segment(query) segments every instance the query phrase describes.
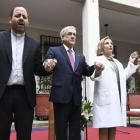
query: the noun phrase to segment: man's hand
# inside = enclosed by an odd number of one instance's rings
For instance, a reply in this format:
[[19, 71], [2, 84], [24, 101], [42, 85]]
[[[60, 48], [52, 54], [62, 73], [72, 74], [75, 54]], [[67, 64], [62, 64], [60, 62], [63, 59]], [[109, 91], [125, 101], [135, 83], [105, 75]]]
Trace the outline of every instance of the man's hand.
[[129, 61], [132, 63], [136, 65], [138, 65], [138, 61], [139, 57], [138, 52], [133, 52], [130, 56]]
[[53, 70], [57, 63], [57, 61], [54, 57], [54, 59], [47, 59], [44, 63], [44, 67], [47, 72], [49, 72], [53, 71]]

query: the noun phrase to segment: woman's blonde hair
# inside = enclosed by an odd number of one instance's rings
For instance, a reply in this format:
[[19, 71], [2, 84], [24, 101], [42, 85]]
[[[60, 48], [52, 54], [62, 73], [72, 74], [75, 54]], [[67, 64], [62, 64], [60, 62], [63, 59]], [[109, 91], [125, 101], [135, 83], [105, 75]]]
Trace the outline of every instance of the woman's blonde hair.
[[105, 40], [110, 39], [112, 41], [109, 37], [109, 36], [104, 37], [106, 38], [101, 39], [97, 47], [97, 56], [103, 55], [104, 53], [103, 52], [103, 48]]

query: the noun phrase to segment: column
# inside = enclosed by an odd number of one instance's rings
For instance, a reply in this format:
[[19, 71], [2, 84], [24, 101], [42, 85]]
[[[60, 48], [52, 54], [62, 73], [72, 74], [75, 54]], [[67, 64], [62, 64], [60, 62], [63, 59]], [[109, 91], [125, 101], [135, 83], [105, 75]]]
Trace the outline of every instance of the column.
[[[96, 56], [96, 51], [98, 43], [100, 39], [99, 21], [99, 0], [84, 0], [83, 5], [82, 17], [83, 39], [83, 53], [86, 58], [87, 63], [91, 65], [92, 59], [92, 58]], [[89, 79], [91, 78], [86, 78], [86, 91], [88, 99], [92, 102], [93, 102], [93, 82]]]

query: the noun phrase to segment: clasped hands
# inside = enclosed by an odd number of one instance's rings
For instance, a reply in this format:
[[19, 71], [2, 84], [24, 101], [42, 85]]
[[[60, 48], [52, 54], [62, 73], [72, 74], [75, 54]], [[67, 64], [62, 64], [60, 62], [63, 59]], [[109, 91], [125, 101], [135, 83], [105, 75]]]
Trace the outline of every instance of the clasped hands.
[[104, 70], [105, 66], [104, 67], [103, 63], [99, 62], [95, 62], [94, 65], [94, 66], [96, 70], [95, 74], [95, 78], [100, 76], [101, 72]]
[[43, 63], [45, 64], [43, 64], [46, 71], [49, 72], [53, 71], [53, 70], [57, 63], [57, 61], [54, 57], [54, 59], [48, 59]]
[[105, 66], [104, 67], [103, 63], [99, 62], [95, 62], [94, 65], [94, 66], [96, 70], [97, 71], [102, 72], [104, 70]]

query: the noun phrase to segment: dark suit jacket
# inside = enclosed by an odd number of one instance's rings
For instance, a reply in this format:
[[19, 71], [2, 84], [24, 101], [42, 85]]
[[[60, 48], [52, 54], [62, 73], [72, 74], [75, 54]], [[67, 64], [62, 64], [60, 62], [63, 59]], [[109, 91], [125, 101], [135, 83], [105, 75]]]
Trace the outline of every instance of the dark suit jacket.
[[[33, 108], [36, 104], [36, 86], [34, 74], [39, 75], [45, 76], [49, 74], [49, 73], [45, 71], [43, 66], [42, 65], [41, 57], [40, 46], [39, 42], [38, 42], [32, 38], [26, 35], [25, 36], [25, 40], [23, 56], [23, 73], [25, 84], [25, 86], [28, 98], [31, 105]], [[0, 32], [0, 98], [2, 97], [2, 93], [3, 94], [9, 79], [11, 73], [12, 67], [12, 56], [11, 37], [11, 32], [9, 31], [3, 31], [5, 32]]]
[[58, 62], [58, 63], [54, 69], [53, 71], [52, 80], [52, 89], [51, 93], [50, 100], [51, 101], [55, 103], [69, 103], [72, 97], [73, 94], [74, 96], [74, 101], [75, 105], [80, 106], [81, 104], [82, 94], [82, 90], [81, 85], [82, 75], [86, 76], [90, 76], [93, 72], [94, 70], [94, 66], [89, 67], [85, 61], [85, 57], [81, 54], [75, 51], [75, 69], [73, 72], [72, 68], [68, 55], [63, 45], [62, 46], [54, 47], [50, 47], [47, 53], [46, 58], [47, 59], [56, 58]]

